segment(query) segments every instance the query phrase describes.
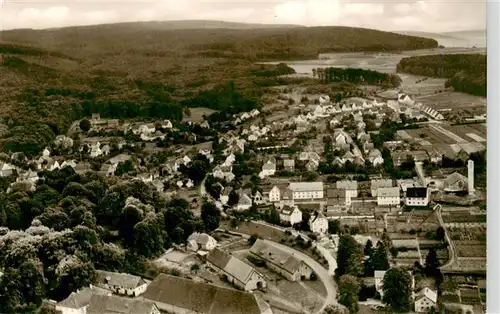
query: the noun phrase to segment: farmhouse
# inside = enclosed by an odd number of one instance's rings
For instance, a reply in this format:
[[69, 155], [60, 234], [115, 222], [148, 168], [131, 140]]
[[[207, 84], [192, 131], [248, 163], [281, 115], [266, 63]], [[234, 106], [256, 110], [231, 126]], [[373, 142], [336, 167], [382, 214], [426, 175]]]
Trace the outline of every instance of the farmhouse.
[[302, 220], [302, 213], [298, 207], [296, 206], [291, 207], [289, 206], [285, 206], [281, 209], [280, 216], [280, 221], [283, 223], [287, 223], [293, 226], [294, 225], [301, 222]]
[[91, 285], [90, 286], [77, 291], [70, 294], [67, 298], [56, 304], [55, 309], [63, 314], [85, 314], [86, 310], [90, 303], [91, 298], [93, 295], [100, 294], [108, 296], [112, 295], [111, 291]]
[[383, 188], [379, 188], [377, 192], [377, 205], [381, 206], [385, 206], [400, 205], [400, 191], [399, 187], [385, 187]]
[[266, 266], [270, 269], [280, 274], [290, 281], [295, 281], [303, 279], [309, 279], [313, 271], [306, 263], [293, 255], [283, 251], [271, 244], [269, 244], [264, 240], [258, 239], [250, 249], [250, 253], [266, 262]]
[[207, 263], [211, 266], [221, 271], [226, 277], [228, 281], [244, 291], [250, 291], [265, 288], [266, 284], [265, 278], [252, 267], [237, 258], [218, 249], [215, 249], [208, 254], [207, 259]]
[[323, 182], [291, 182], [289, 185], [289, 189], [293, 192], [293, 199], [322, 199], [324, 192]]
[[443, 185], [444, 191], [449, 192], [459, 192], [466, 191], [468, 188], [468, 178], [461, 174], [457, 172], [455, 172], [451, 174], [444, 180]]
[[429, 204], [430, 196], [429, 189], [426, 187], [410, 187], [412, 188], [407, 188], [406, 192], [405, 205], [408, 206], [426, 206]]
[[131, 296], [135, 297], [141, 295], [145, 291], [147, 287], [146, 283], [141, 277], [124, 273], [118, 273], [98, 270], [96, 271], [97, 275], [96, 284], [102, 288], [107, 289], [117, 294]]
[[155, 303], [147, 300], [139, 299], [133, 299], [120, 297], [116, 296], [98, 295], [92, 295], [90, 299], [90, 303], [86, 311], [86, 314], [161, 314]]
[[427, 287], [423, 289], [416, 295], [415, 300], [415, 312], [420, 313], [426, 313], [431, 311], [431, 309], [435, 307], [437, 303], [437, 293]]
[[170, 313], [181, 314], [192, 313], [215, 314], [273, 314], [270, 306], [258, 296], [250, 293], [203, 283], [196, 282], [188, 279], [164, 274], [160, 274], [152, 281], [144, 295], [145, 299], [153, 301], [160, 310]]

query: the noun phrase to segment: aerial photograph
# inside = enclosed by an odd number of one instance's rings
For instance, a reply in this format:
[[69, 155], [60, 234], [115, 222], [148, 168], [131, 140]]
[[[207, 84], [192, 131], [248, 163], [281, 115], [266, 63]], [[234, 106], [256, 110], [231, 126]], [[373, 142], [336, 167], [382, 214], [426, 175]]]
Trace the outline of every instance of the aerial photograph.
[[0, 314], [350, 314], [405, 313], [486, 314], [486, 119], [486, 0], [357, 0], [182, 0], [84, 0], [0, 0]]

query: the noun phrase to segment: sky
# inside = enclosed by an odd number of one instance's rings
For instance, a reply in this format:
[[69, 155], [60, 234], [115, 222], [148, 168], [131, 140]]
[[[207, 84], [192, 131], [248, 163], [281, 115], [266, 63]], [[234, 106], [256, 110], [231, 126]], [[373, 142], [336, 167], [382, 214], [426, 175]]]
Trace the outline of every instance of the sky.
[[255, 0], [251, 1], [231, 0], [77, 0], [0, 0], [0, 29], [5, 30], [19, 28], [32, 28], [36, 29], [121, 22], [178, 20], [189, 19], [221, 20], [225, 21], [272, 24], [298, 24], [308, 26], [317, 26], [338, 25], [371, 28], [388, 31], [444, 32], [486, 29], [486, 0], [341, 0]]

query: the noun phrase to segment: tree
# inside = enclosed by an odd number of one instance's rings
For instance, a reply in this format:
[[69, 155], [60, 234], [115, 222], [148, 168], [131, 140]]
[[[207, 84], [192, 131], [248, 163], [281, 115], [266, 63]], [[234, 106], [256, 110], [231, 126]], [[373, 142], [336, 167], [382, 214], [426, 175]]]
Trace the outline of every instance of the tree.
[[358, 294], [360, 290], [360, 285], [359, 287], [358, 279], [354, 276], [345, 274], [339, 278], [339, 303], [345, 306], [349, 309], [350, 313], [357, 313], [359, 308], [358, 305]]
[[361, 275], [363, 271], [363, 248], [355, 240], [352, 236], [347, 234], [341, 236], [339, 240], [339, 245], [337, 255], [337, 263], [336, 276], [339, 277], [346, 274], [357, 276]]
[[232, 207], [233, 206], [237, 204], [238, 204], [239, 200], [239, 194], [234, 190], [232, 190], [229, 194], [227, 205]]
[[392, 246], [392, 241], [388, 234], [384, 231], [381, 236], [380, 241], [387, 250], [390, 250]]
[[82, 119], [81, 121], [80, 119], [79, 125], [80, 129], [85, 132], [88, 132], [90, 130], [91, 126], [91, 124], [89, 120], [87, 119]]
[[445, 238], [445, 232], [444, 228], [440, 226], [440, 227], [437, 228], [436, 233], [436, 239], [440, 241], [443, 241]]
[[279, 213], [275, 207], [274, 206], [269, 210], [268, 214], [267, 221], [268, 222], [272, 224], [279, 225], [280, 223], [280, 218]]
[[380, 242], [377, 243], [377, 247], [376, 249], [372, 251], [373, 257], [372, 262], [373, 260], [373, 269], [376, 270], [386, 270], [390, 267], [388, 259], [388, 253], [386, 247]]
[[148, 258], [156, 256], [160, 252], [162, 251], [164, 242], [161, 231], [156, 220], [151, 217], [149, 217], [136, 224], [133, 229], [133, 251], [142, 256]]
[[209, 202], [205, 202], [202, 206], [201, 212], [201, 216], [206, 232], [210, 232], [218, 228], [220, 223], [221, 214], [218, 208], [213, 203]]
[[365, 245], [364, 251], [364, 255], [367, 256], [371, 256], [373, 248], [373, 244], [371, 240], [369, 239], [368, 239]]
[[331, 234], [338, 234], [340, 231], [340, 220], [336, 219], [334, 220], [328, 220], [328, 232]]
[[435, 249], [431, 248], [428, 253], [426, 257], [425, 264], [425, 274], [428, 276], [434, 276], [438, 275], [439, 271], [440, 264], [438, 259], [437, 257], [437, 253]]
[[396, 267], [388, 270], [385, 275], [383, 281], [383, 302], [392, 308], [395, 312], [408, 312], [410, 309], [411, 285], [411, 276], [408, 271], [401, 268]]

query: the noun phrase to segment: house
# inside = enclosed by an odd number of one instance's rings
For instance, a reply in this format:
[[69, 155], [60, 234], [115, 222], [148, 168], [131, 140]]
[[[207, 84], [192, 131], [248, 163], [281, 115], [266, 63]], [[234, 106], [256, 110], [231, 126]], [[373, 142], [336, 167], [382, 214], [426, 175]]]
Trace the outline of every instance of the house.
[[375, 167], [382, 166], [384, 163], [384, 159], [380, 156], [376, 156], [378, 157], [371, 157], [368, 159], [372, 164]]
[[353, 161], [354, 163], [355, 156], [352, 152], [348, 151], [342, 156], [342, 160], [343, 158], [344, 162], [347, 162], [348, 161], [352, 163]]
[[91, 116], [91, 120], [100, 120], [100, 114], [98, 113], [93, 113]]
[[11, 176], [16, 168], [16, 167], [8, 163], [1, 163], [0, 174], [1, 177], [6, 177]]
[[429, 204], [430, 198], [430, 193], [429, 188], [425, 187], [409, 187], [411, 188], [407, 188], [406, 192], [405, 203], [406, 206], [426, 206]]
[[197, 313], [210, 314], [273, 314], [270, 306], [256, 294], [199, 282], [175, 276], [164, 274], [160, 274], [151, 282], [148, 289], [144, 294], [144, 299], [153, 301], [160, 310], [165, 312], [177, 314]]
[[37, 172], [30, 170], [27, 171], [19, 174], [18, 178], [15, 180], [18, 182], [25, 181], [29, 181], [34, 184], [39, 180], [39, 176], [38, 176]]
[[393, 180], [391, 179], [373, 179], [370, 181], [371, 187], [371, 194], [373, 197], [377, 197], [377, 193], [379, 188], [392, 187], [393, 187]]
[[92, 169], [90, 163], [84, 162], [83, 162], [76, 164], [76, 165], [74, 169], [76, 171], [74, 172], [80, 175], [83, 175], [88, 172], [92, 171]]
[[458, 192], [467, 191], [468, 189], [468, 178], [461, 174], [457, 172], [455, 172], [447, 176], [443, 182], [443, 188], [445, 192]]
[[293, 159], [285, 159], [283, 163], [284, 169], [285, 171], [294, 172], [295, 170], [295, 160]]
[[232, 191], [233, 190], [231, 186], [227, 186], [226, 188], [225, 186], [221, 193], [219, 198], [222, 204], [225, 205], [228, 203], [229, 197], [229, 196]]
[[270, 158], [267, 162], [264, 163], [262, 167], [262, 171], [259, 174], [260, 177], [263, 178], [265, 177], [274, 175], [276, 171], [276, 161], [274, 158]]
[[206, 251], [210, 251], [214, 249], [217, 245], [217, 241], [211, 236], [205, 233], [199, 233], [195, 232], [190, 235], [187, 240], [189, 246], [190, 241], [194, 242], [197, 246], [199, 250], [200, 249]]
[[107, 177], [108, 176], [113, 176], [117, 168], [117, 164], [103, 164], [101, 167], [100, 171], [97, 173], [101, 176]]
[[98, 270], [96, 272], [97, 276], [96, 283], [99, 287], [110, 290], [114, 293], [121, 295], [132, 296], [136, 297], [140, 295], [146, 291], [147, 284], [141, 277], [124, 273], [120, 273]]
[[237, 205], [236, 206], [237, 210], [249, 210], [252, 205], [252, 198], [240, 189], [239, 193], [239, 200]]
[[312, 151], [310, 152], [309, 153], [309, 160], [311, 160], [316, 161], [319, 165], [319, 162], [321, 158], [318, 153]]
[[70, 167], [72, 167], [74, 169], [76, 166], [76, 162], [73, 160], [68, 160], [66, 161], [67, 160], [63, 161], [60, 167], [62, 169], [69, 166]]
[[296, 206], [291, 207], [287, 206], [283, 206], [283, 207], [280, 212], [279, 217], [280, 215], [280, 221], [283, 223], [288, 224], [292, 226], [302, 221], [302, 213], [298, 207]]
[[92, 145], [91, 146], [90, 156], [93, 158], [95, 158], [101, 156], [103, 153], [101, 149], [100, 148], [100, 143], [98, 142]]
[[338, 167], [342, 167], [345, 163], [345, 161], [341, 158], [337, 156], [338, 157], [335, 157], [332, 163], [332, 165]]
[[341, 189], [328, 189], [327, 192], [327, 211], [338, 211], [340, 206], [341, 207], [342, 207], [346, 205], [346, 194], [345, 190]]
[[375, 283], [375, 287], [376, 291], [380, 294], [381, 298], [383, 297], [383, 284], [384, 278], [386, 271], [379, 270], [375, 270], [374, 275]]
[[292, 191], [293, 195], [293, 199], [322, 199], [324, 192], [323, 182], [291, 182], [288, 188]]
[[262, 204], [264, 201], [264, 200], [263, 196], [261, 192], [257, 190], [254, 194], [252, 198], [254, 203], [258, 204]]
[[318, 161], [312, 159], [308, 161], [308, 162], [305, 166], [307, 170], [311, 172], [316, 171], [319, 165]]
[[90, 299], [90, 304], [86, 310], [86, 314], [161, 314], [154, 302], [147, 300], [126, 298], [110, 295], [111, 296], [103, 295], [92, 295]]
[[275, 185], [270, 191], [269, 194], [269, 201], [272, 202], [279, 202], [281, 199], [281, 191], [279, 187]]
[[186, 187], [188, 188], [192, 188], [194, 186], [194, 182], [190, 179], [189, 178], [185, 184]]
[[255, 117], [260, 114], [259, 110], [255, 109], [254, 109], [250, 112], [250, 116], [253, 117]]
[[426, 287], [419, 292], [418, 292], [416, 296], [415, 297], [415, 304], [414, 308], [416, 313], [426, 313], [430, 312], [433, 308], [435, 308], [437, 304], [437, 293], [431, 289], [427, 287]]
[[326, 233], [328, 230], [328, 221], [321, 212], [317, 212], [312, 215], [311, 216], [309, 222], [309, 227], [312, 232], [322, 234]]
[[172, 129], [173, 127], [173, 125], [170, 120], [164, 120], [164, 121], [161, 126], [162, 126], [163, 129]]
[[266, 262], [266, 267], [275, 272], [283, 276], [290, 281], [296, 281], [310, 278], [314, 270], [302, 260], [296, 257], [293, 253], [291, 254], [276, 247], [265, 240], [258, 239], [251, 248], [249, 252], [254, 256]]
[[354, 197], [358, 197], [358, 182], [356, 181], [346, 180], [336, 181], [336, 188], [338, 189], [342, 189], [346, 191], [346, 198], [350, 199]]
[[380, 206], [399, 206], [400, 204], [400, 191], [399, 187], [382, 187], [377, 189], [377, 205]]
[[46, 158], [50, 157], [50, 150], [49, 152], [48, 148], [45, 148], [42, 153], [42, 155], [45, 159]]
[[221, 271], [228, 281], [240, 289], [246, 291], [251, 291], [265, 288], [267, 284], [265, 278], [252, 267], [246, 263], [237, 258], [218, 249], [213, 249], [207, 256], [206, 260], [208, 265]]
[[209, 121], [204, 120], [206, 121], [203, 121], [200, 125], [200, 127], [207, 129], [211, 128], [210, 127], [209, 123], [207, 122]]
[[87, 309], [90, 303], [91, 297], [94, 295], [101, 295], [110, 296], [112, 295], [111, 291], [91, 285], [90, 286], [76, 291], [78, 292], [73, 292], [65, 299], [57, 303], [55, 307], [56, 311], [58, 311], [62, 314], [87, 314]]
[[341, 131], [338, 130], [334, 132], [334, 140], [337, 146], [338, 145], [342, 145], [347, 143], [347, 136]]
[[330, 127], [333, 127], [331, 128], [338, 126], [340, 122], [337, 118], [333, 118], [329, 123]]

